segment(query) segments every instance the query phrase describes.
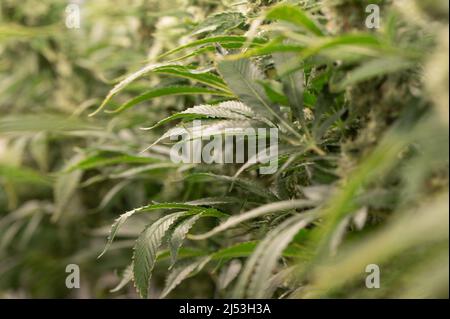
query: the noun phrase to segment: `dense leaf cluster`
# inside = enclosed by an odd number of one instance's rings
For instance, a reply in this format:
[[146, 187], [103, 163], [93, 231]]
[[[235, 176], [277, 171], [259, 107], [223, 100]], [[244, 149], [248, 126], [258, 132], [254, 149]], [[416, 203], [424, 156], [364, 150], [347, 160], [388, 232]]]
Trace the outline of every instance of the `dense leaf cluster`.
[[[0, 43], [0, 111], [0, 271], [7, 279], [0, 281], [0, 295], [65, 296], [63, 265], [78, 262], [85, 273], [85, 295], [106, 297], [125, 296], [157, 297], [307, 298], [328, 297], [448, 297], [448, 3], [444, 1], [376, 1], [382, 15], [381, 29], [368, 29], [365, 25], [366, 5], [375, 1], [216, 1], [135, 1], [127, 8], [115, 7], [105, 0], [85, 5], [86, 20], [81, 31], [67, 30], [52, 16], [64, 9], [54, 1], [43, 1], [40, 11], [30, 12], [33, 0], [20, 6], [8, 1], [1, 4]], [[202, 120], [202, 131], [194, 138], [207, 138], [225, 134], [225, 129], [248, 127], [276, 128], [280, 131], [277, 173], [263, 176], [250, 158], [243, 164], [174, 163], [170, 159], [170, 137], [196, 120]], [[367, 289], [364, 283], [368, 264], [377, 264], [382, 270], [381, 289]], [[33, 281], [36, 274], [44, 274], [45, 289]], [[121, 282], [109, 274], [121, 268]], [[106, 247], [102, 248], [109, 227]]]

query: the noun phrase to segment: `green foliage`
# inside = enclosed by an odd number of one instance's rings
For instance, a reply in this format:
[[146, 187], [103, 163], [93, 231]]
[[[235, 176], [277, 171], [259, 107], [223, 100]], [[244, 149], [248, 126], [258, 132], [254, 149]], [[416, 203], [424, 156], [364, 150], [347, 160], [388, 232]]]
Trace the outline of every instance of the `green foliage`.
[[[128, 7], [110, 5], [106, 0], [83, 4], [88, 13], [80, 30], [68, 30], [58, 18], [65, 8], [56, 1], [43, 1], [39, 10], [30, 10], [36, 4], [31, 0], [20, 5], [8, 0], [0, 5], [0, 109], [4, 115], [0, 120], [0, 271], [5, 279], [0, 282], [0, 296], [53, 297], [83, 297], [64, 288], [64, 265], [77, 262], [84, 271], [87, 297], [119, 297], [348, 298], [407, 298], [448, 297], [448, 17], [440, 14], [449, 8], [445, 1], [412, 2], [411, 6], [381, 0], [382, 28], [370, 30], [364, 27], [366, 1], [244, 1], [234, 6], [226, 1], [131, 1]], [[216, 165], [172, 163], [166, 141], [200, 118], [203, 126], [193, 130], [193, 139], [225, 134], [226, 129], [242, 130], [248, 127], [279, 128], [278, 171], [273, 175], [261, 175], [251, 157], [243, 164]], [[373, 263], [383, 268], [381, 289], [365, 288], [365, 266]], [[114, 270], [121, 270], [121, 279], [110, 276]]]

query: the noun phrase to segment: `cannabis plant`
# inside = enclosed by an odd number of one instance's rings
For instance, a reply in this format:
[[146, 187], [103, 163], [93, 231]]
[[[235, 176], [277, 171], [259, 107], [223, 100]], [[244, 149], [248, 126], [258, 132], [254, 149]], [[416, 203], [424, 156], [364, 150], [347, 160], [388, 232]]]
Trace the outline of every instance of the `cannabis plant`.
[[[34, 263], [49, 263], [55, 273], [68, 262], [79, 263], [89, 274], [93, 292], [102, 297], [132, 297], [134, 289], [141, 298], [190, 297], [226, 298], [411, 298], [448, 297], [448, 3], [444, 1], [239, 1], [167, 1], [136, 1], [127, 10], [133, 20], [121, 27], [107, 19], [115, 14], [127, 21], [127, 12], [96, 4], [88, 5], [92, 18], [79, 36], [88, 41], [63, 40], [25, 12], [6, 2], [3, 10], [28, 27], [16, 26], [12, 35], [0, 28], [0, 35], [6, 39], [0, 48], [6, 53], [1, 72], [14, 75], [0, 80], [9, 85], [0, 99], [1, 110], [14, 106], [0, 122], [0, 139], [5, 146], [0, 164], [1, 202], [5, 203], [0, 221], [0, 253], [8, 257], [0, 265], [10, 275], [6, 288], [14, 291], [27, 282], [12, 266], [35, 269]], [[245, 132], [253, 128], [257, 139], [267, 140], [259, 129], [278, 131], [276, 149], [264, 149], [244, 158], [243, 163], [229, 162], [173, 161], [173, 149]], [[31, 65], [46, 71], [33, 72], [33, 79], [24, 71], [10, 72], [14, 56], [24, 52], [20, 45], [32, 46], [26, 53]], [[30, 254], [35, 244], [40, 243], [54, 257]], [[31, 100], [50, 114], [37, 113], [39, 122], [28, 108]], [[276, 171], [265, 175], [261, 169], [269, 160], [277, 163]], [[14, 85], [18, 79], [26, 79], [28, 95], [21, 95], [23, 85]], [[118, 28], [116, 35], [103, 31], [109, 23]], [[234, 137], [249, 146], [252, 136]], [[46, 18], [51, 22], [54, 6], [48, 5]], [[371, 282], [370, 272], [377, 270], [379, 281]], [[184, 132], [190, 133], [189, 141], [176, 139]], [[68, 84], [70, 93], [52, 89]], [[16, 234], [22, 234], [22, 247], [14, 241]], [[379, 13], [379, 26], [368, 23]], [[119, 269], [121, 279], [107, 275]], [[227, 149], [236, 159], [237, 149]]]

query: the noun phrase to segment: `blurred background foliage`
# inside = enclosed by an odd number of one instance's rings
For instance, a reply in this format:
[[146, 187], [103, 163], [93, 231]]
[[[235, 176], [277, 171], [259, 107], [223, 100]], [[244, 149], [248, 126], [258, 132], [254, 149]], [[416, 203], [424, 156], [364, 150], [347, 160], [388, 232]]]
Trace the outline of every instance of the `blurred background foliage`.
[[[259, 281], [270, 282], [270, 297], [407, 298], [448, 297], [448, 2], [437, 0], [374, 1], [328, 0], [282, 1], [305, 11], [318, 23], [321, 36], [302, 29], [289, 12], [273, 12], [272, 23], [260, 18], [280, 1], [140, 0], [72, 1], [81, 7], [81, 29], [69, 29], [65, 25], [66, 0], [2, 0], [0, 7], [0, 297], [39, 298], [137, 298], [133, 284], [119, 285], [122, 271], [126, 280], [135, 240], [147, 224], [166, 214], [162, 209], [155, 214], [139, 214], [126, 221], [106, 255], [98, 259], [111, 225], [120, 214], [153, 202], [184, 202], [219, 197], [218, 209], [233, 215], [282, 200], [301, 199], [318, 201], [316, 220], [296, 233], [289, 246], [283, 247], [268, 280], [256, 268], [253, 283], [246, 283], [245, 271], [253, 258], [267, 258], [256, 247], [264, 247], [264, 240], [288, 232], [284, 220], [302, 214], [302, 209], [277, 211], [202, 241], [190, 241], [178, 254], [181, 262], [239, 245], [234, 250], [226, 251], [171, 292], [170, 297], [262, 297], [256, 290]], [[258, 175], [255, 169], [245, 169], [243, 182], [231, 190], [224, 176], [234, 176], [240, 166], [181, 165], [170, 162], [168, 145], [156, 145], [144, 152], [171, 124], [147, 132], [140, 129], [195, 105], [219, 102], [227, 98], [212, 95], [176, 94], [148, 100], [116, 114], [102, 112], [90, 117], [117, 83], [150, 63], [161, 62], [161, 55], [183, 45], [221, 35], [248, 36], [249, 50], [238, 50], [244, 43], [217, 43], [213, 46], [193, 46], [170, 57], [200, 72], [220, 75], [216, 50], [229, 50], [239, 58], [250, 58], [265, 73], [264, 86], [271, 101], [282, 106], [283, 117], [302, 135], [314, 134], [314, 145], [306, 149], [296, 142], [279, 157], [283, 171], [272, 177]], [[120, 90], [106, 105], [107, 110], [115, 109], [150, 89], [190, 85], [193, 78], [173, 77], [173, 70], [139, 77]], [[287, 90], [280, 89], [286, 76], [301, 69], [302, 121], [295, 121], [295, 112]], [[163, 251], [153, 272], [150, 297], [160, 296], [170, 265], [167, 251]], [[382, 267], [382, 288], [365, 289], [365, 265], [374, 263]], [[369, 31], [364, 24], [368, 3], [381, 5], [382, 28]], [[74, 263], [81, 266], [81, 289], [68, 290], [65, 285], [65, 266]], [[217, 225], [216, 221], [206, 220], [196, 225], [195, 233], [204, 233]], [[265, 43], [252, 48], [249, 44], [254, 37], [263, 38]], [[240, 97], [223, 75], [233, 96]]]

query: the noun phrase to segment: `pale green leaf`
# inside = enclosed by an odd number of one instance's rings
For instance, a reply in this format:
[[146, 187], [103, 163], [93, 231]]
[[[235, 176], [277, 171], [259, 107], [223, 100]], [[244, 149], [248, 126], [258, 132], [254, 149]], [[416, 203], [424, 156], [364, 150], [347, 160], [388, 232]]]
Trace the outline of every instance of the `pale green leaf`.
[[194, 275], [203, 269], [206, 264], [210, 261], [210, 257], [204, 257], [187, 264], [175, 267], [169, 275], [166, 280], [166, 284], [159, 298], [164, 298], [175, 288], [184, 280]]
[[228, 97], [232, 97], [233, 95], [229, 93], [225, 92], [221, 90], [212, 90], [207, 88], [190, 86], [167, 86], [169, 87], [164, 87], [153, 89], [142, 94], [134, 98], [123, 104], [119, 107], [111, 111], [106, 111], [109, 113], [116, 113], [121, 112], [134, 106], [137, 104], [159, 97], [167, 96], [188, 95], [200, 95], [205, 94], [221, 96]]
[[236, 226], [246, 221], [272, 213], [296, 209], [304, 209], [314, 207], [318, 202], [307, 200], [286, 200], [288, 201], [283, 201], [271, 203], [261, 206], [244, 213], [237, 215], [231, 217], [224, 222], [219, 225], [208, 232], [198, 235], [191, 235], [190, 238], [194, 240], [203, 240], [211, 237], [228, 229]]
[[246, 59], [242, 59], [238, 60], [224, 60], [219, 62], [218, 69], [225, 81], [231, 89], [239, 98], [242, 102], [254, 110], [255, 113], [273, 120], [277, 111], [276, 107], [271, 104], [262, 87], [262, 86], [256, 82], [264, 79], [263, 75], [251, 61]]
[[300, 27], [308, 31], [317, 36], [322, 36], [324, 33], [318, 23], [310, 17], [297, 6], [286, 4], [282, 4], [274, 7], [270, 9], [266, 14], [267, 19], [279, 20], [288, 22]]
[[[222, 44], [233, 43], [237, 43], [243, 45], [248, 41], [247, 37], [241, 36], [235, 36], [221, 35], [217, 36], [196, 40], [169, 51], [159, 56], [160, 59], [173, 54], [177, 53], [186, 49], [201, 46], [207, 44], [213, 44], [217, 43]], [[261, 44], [265, 42], [265, 40], [261, 38], [253, 38], [251, 44], [256, 45]]]
[[140, 234], [133, 250], [133, 275], [136, 288], [141, 297], [147, 298], [151, 275], [152, 275], [152, 271], [156, 261], [157, 254], [165, 236], [170, 227], [181, 217], [186, 216], [186, 212], [178, 212], [180, 213], [175, 213], [162, 217], [149, 226]]
[[133, 278], [133, 263], [132, 263], [126, 267], [122, 274], [122, 276], [121, 280], [117, 286], [110, 290], [111, 293], [119, 291], [121, 289], [127, 285]]
[[[271, 276], [276, 265], [283, 252], [299, 231], [309, 225], [314, 219], [312, 215], [306, 216], [298, 215], [290, 218], [274, 229], [261, 241], [255, 251], [247, 262], [236, 287], [235, 294], [236, 297], [241, 295], [239, 289], [247, 283], [248, 285], [245, 296], [252, 298], [269, 298], [271, 293], [269, 289]], [[250, 281], [245, 274], [251, 274]]]
[[199, 117], [215, 118], [219, 118], [233, 120], [245, 120], [250, 119], [256, 117], [255, 113], [248, 107], [244, 104], [240, 102], [236, 101], [227, 101], [214, 105], [198, 105], [175, 114], [168, 117], [160, 121], [153, 126], [147, 129], [152, 129], [167, 123], [173, 120], [182, 118], [186, 118], [191, 119]]
[[202, 213], [198, 213], [198, 214], [186, 219], [176, 226], [171, 236], [169, 244], [171, 253], [171, 267], [175, 264], [179, 248], [181, 247], [186, 236], [195, 223], [202, 217]]

